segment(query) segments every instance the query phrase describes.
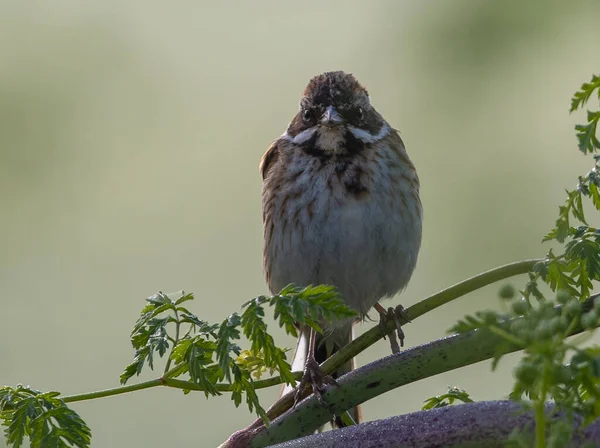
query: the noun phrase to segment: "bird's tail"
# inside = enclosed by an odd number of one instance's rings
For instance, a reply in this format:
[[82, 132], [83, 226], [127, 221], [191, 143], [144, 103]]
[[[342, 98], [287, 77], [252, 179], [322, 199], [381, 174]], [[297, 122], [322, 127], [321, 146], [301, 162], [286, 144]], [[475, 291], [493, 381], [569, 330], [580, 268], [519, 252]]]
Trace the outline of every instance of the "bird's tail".
[[[351, 342], [353, 338], [353, 326], [348, 325], [334, 330], [330, 333], [316, 335], [315, 354], [316, 361], [321, 364], [344, 346]], [[303, 371], [308, 354], [310, 333], [310, 327], [303, 327], [299, 332], [298, 340], [291, 367], [293, 371]], [[354, 359], [351, 359], [333, 372], [332, 377], [336, 379], [349, 372], [355, 368]], [[357, 424], [361, 422], [361, 411], [359, 406], [358, 406], [347, 411]], [[332, 426], [340, 428], [346, 426], [337, 415], [336, 418], [331, 422]], [[286, 386], [282, 390], [282, 395], [288, 392], [293, 388]]]

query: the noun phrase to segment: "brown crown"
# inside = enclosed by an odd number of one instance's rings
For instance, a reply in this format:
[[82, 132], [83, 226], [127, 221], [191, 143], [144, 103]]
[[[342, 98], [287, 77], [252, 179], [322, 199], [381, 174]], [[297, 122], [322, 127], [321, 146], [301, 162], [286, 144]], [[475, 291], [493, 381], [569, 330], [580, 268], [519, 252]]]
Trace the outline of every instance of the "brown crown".
[[339, 106], [348, 105], [355, 102], [359, 97], [368, 97], [368, 92], [356, 79], [352, 74], [348, 74], [342, 71], [333, 71], [324, 73], [313, 77], [309, 82], [304, 92], [304, 96], [310, 98], [313, 103], [325, 106], [334, 105]]

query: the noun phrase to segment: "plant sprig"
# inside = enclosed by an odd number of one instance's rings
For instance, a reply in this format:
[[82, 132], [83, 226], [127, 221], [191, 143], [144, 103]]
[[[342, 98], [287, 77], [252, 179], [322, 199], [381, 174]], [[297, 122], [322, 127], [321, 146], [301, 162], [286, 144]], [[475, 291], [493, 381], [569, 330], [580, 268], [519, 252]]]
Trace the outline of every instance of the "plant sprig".
[[[264, 306], [271, 306], [279, 322], [286, 330], [295, 333], [294, 321], [300, 325], [309, 325], [319, 331], [321, 323], [354, 316], [355, 312], [344, 304], [334, 287], [322, 286], [300, 288], [290, 284], [273, 297], [261, 296], [246, 303], [241, 314], [233, 313], [219, 324], [212, 324], [200, 319], [183, 304], [194, 299], [193, 294], [180, 293], [166, 294], [160, 291], [146, 299], [147, 303], [132, 330], [130, 340], [135, 351], [133, 361], [127, 365], [120, 378], [121, 384], [126, 384], [132, 377], [140, 374], [146, 366], [154, 370], [158, 358], [166, 358], [164, 372], [160, 378], [138, 385], [123, 387], [134, 390], [161, 385], [176, 387], [187, 393], [191, 390], [201, 389], [207, 397], [229, 391], [236, 407], [240, 405], [244, 398], [250, 411], [255, 412], [267, 423], [267, 416], [258, 399], [254, 381], [257, 371], [266, 370], [278, 372], [283, 382], [294, 385], [295, 378], [286, 359], [285, 350], [276, 346], [273, 337], [268, 333]], [[27, 436], [33, 446], [65, 447], [70, 446], [85, 448], [90, 445], [91, 431], [77, 413], [68, 408], [58, 392], [40, 392], [20, 385], [15, 388], [5, 386], [0, 389], [0, 417], [4, 426], [7, 442], [14, 447], [20, 447]], [[242, 334], [250, 341], [250, 349], [242, 351], [238, 343]], [[116, 390], [88, 394], [80, 399], [112, 395]], [[189, 378], [183, 381], [176, 379], [185, 375]], [[218, 383], [225, 380], [230, 384]]]
[[[506, 298], [509, 310], [505, 312], [483, 311], [466, 317], [453, 327], [453, 331], [463, 333], [475, 330], [491, 332], [504, 339], [505, 344], [498, 345], [492, 368], [496, 367], [506, 351], [503, 347], [515, 345], [525, 352], [514, 371], [515, 382], [509, 398], [522, 402], [525, 410], [529, 409], [533, 411], [536, 419], [537, 447], [553, 446], [546, 444], [546, 433], [549, 440], [571, 440], [575, 416], [583, 417], [587, 423], [600, 417], [600, 408], [597, 404], [600, 400], [600, 348], [580, 348], [577, 343], [586, 340], [600, 323], [600, 301], [594, 301], [593, 307], [586, 309], [577, 298], [573, 297], [561, 290], [553, 300], [546, 299], [533, 306], [523, 298]], [[549, 399], [556, 403], [556, 411], [564, 414], [562, 419], [572, 424], [560, 425], [551, 425], [544, 410]], [[580, 328], [586, 330], [586, 335], [572, 341], [567, 338]]]
[[[597, 125], [600, 118], [600, 111], [587, 111], [587, 123], [575, 126], [579, 149], [585, 154], [594, 152], [600, 148], [600, 142], [597, 137]], [[586, 105], [593, 95], [595, 91], [600, 101], [600, 76], [593, 75], [590, 82], [582, 84], [579, 91], [575, 93], [571, 101], [570, 113], [576, 111]]]
[[448, 391], [444, 394], [429, 398], [425, 402], [421, 409], [426, 410], [444, 407], [451, 405], [458, 401], [465, 403], [472, 403], [473, 401], [468, 393], [464, 390], [457, 387], [452, 387], [448, 386]]
[[23, 445], [25, 438], [29, 438], [33, 447], [50, 447], [65, 448], [73, 446], [83, 448], [89, 447], [91, 442], [91, 430], [76, 412], [69, 408], [59, 396], [59, 392], [52, 391], [43, 393], [22, 385], [18, 385], [14, 387], [4, 386], [0, 388], [0, 418], [5, 429], [4, 431], [7, 443], [13, 447], [18, 448]]
[[[535, 434], [535, 447], [542, 448], [548, 446], [564, 446], [572, 437], [575, 414], [589, 423], [600, 416], [600, 347], [580, 348], [576, 342], [566, 339], [578, 328], [587, 329], [586, 340], [599, 324], [600, 302], [596, 301], [591, 309], [583, 309], [582, 304], [592, 293], [594, 281], [600, 281], [600, 231], [587, 223], [583, 200], [588, 199], [596, 210], [600, 210], [600, 156], [594, 154], [594, 167], [584, 176], [579, 176], [576, 188], [567, 191], [567, 199], [559, 209], [559, 214], [554, 227], [544, 236], [543, 241], [555, 241], [564, 245], [564, 254], [556, 256], [551, 248], [543, 261], [537, 263], [529, 274], [529, 280], [517, 299], [512, 288], [504, 288], [500, 295], [508, 304], [508, 312], [482, 311], [466, 317], [453, 327], [452, 331], [461, 333], [474, 330], [489, 331], [503, 338], [506, 345], [515, 345], [523, 349], [525, 354], [514, 370], [515, 382], [510, 397], [521, 402], [525, 408], [533, 411], [536, 423]], [[586, 124], [575, 126], [579, 149], [585, 154], [600, 150], [600, 145], [596, 133], [600, 111], [588, 111]], [[571, 100], [571, 112], [583, 108], [594, 95], [600, 99], [600, 77], [594, 75], [589, 83], [584, 83]], [[565, 414], [561, 424], [550, 422], [545, 413], [545, 406], [550, 399], [556, 404], [556, 411]], [[538, 286], [539, 281], [544, 281], [555, 294], [554, 299], [547, 299]], [[505, 352], [500, 346], [491, 366], [494, 370]], [[513, 440], [525, 443], [526, 434], [513, 434]]]
[[[231, 384], [231, 397], [237, 407], [242, 402], [244, 393], [250, 412], [255, 411], [266, 421], [266, 414], [259, 402], [253, 383], [257, 369], [276, 371], [284, 383], [294, 385], [295, 378], [286, 359], [286, 351], [276, 345], [272, 336], [268, 333], [265, 318], [265, 306], [271, 306], [280, 326], [290, 333], [296, 336], [296, 325], [308, 325], [321, 332], [320, 323], [356, 316], [355, 312], [341, 300], [335, 288], [328, 286], [309, 286], [302, 288], [290, 284], [275, 296], [260, 296], [244, 304], [242, 313], [233, 313], [219, 324], [210, 324], [200, 319], [180, 304], [194, 299], [193, 294], [166, 294], [159, 292], [149, 298], [131, 334], [131, 342], [136, 350], [133, 362], [127, 366], [121, 378], [122, 383], [139, 374], [145, 365], [153, 369], [155, 354], [162, 358], [171, 346], [164, 378], [175, 378], [187, 374], [190, 382], [201, 386], [206, 396], [220, 394], [216, 383], [224, 380]], [[250, 349], [243, 352], [239, 344], [242, 334], [250, 341]], [[175, 336], [170, 336], [166, 327], [171, 324], [175, 326]], [[180, 337], [181, 329], [188, 326], [184, 335]], [[175, 362], [175, 367], [168, 369], [171, 361]]]

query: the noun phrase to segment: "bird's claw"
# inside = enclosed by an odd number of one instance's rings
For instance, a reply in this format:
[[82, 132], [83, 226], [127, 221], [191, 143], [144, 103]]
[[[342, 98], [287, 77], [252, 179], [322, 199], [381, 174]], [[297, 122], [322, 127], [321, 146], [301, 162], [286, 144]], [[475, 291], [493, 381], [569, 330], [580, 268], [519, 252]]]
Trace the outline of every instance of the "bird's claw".
[[326, 385], [333, 385], [337, 386], [338, 384], [333, 377], [324, 373], [318, 363], [314, 359], [310, 359], [306, 362], [303, 375], [295, 395], [294, 406], [302, 399], [303, 392], [306, 386], [311, 385], [313, 392], [319, 401], [320, 402], [325, 404], [323, 398], [323, 394], [326, 390]]
[[[393, 353], [398, 353], [401, 345], [403, 348], [405, 336], [402, 326], [403, 325], [410, 322], [403, 306], [399, 304], [396, 308], [390, 307], [386, 310], [380, 306], [377, 309], [380, 314], [379, 326], [384, 335], [384, 337], [389, 334], [391, 348]], [[391, 319], [395, 324], [396, 332], [387, 333], [387, 324]], [[395, 333], [397, 333], [398, 338], [400, 341], [400, 347], [398, 344]]]

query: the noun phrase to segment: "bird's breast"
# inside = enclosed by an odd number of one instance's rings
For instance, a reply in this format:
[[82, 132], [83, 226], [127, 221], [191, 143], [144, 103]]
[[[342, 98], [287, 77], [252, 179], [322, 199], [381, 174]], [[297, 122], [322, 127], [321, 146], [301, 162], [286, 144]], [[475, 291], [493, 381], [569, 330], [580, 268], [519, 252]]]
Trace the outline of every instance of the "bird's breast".
[[406, 285], [414, 268], [421, 237], [420, 205], [416, 188], [402, 173], [393, 173], [379, 168], [377, 164], [342, 159], [325, 161], [314, 158], [297, 164], [290, 160], [284, 176], [279, 177], [280, 186], [276, 189], [266, 183], [263, 195], [263, 207], [265, 214], [265, 237], [264, 260], [267, 279], [273, 293], [290, 284], [333, 284], [338, 288], [347, 303], [364, 314], [378, 299], [395, 293]]

